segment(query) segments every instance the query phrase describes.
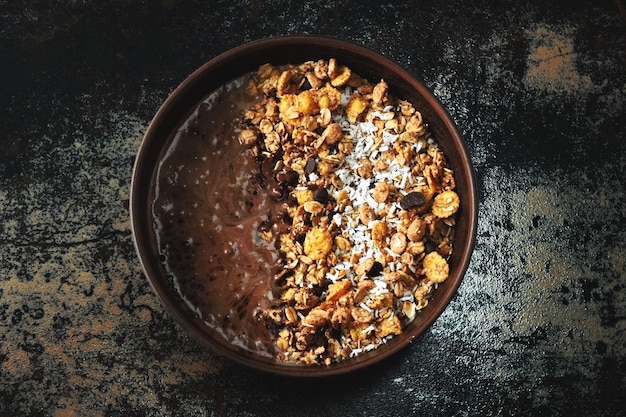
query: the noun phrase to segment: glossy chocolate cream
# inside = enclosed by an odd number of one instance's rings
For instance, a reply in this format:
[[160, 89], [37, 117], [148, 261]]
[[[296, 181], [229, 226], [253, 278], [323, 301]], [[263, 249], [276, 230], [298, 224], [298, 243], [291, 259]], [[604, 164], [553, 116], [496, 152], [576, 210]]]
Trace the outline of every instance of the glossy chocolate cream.
[[242, 111], [253, 103], [254, 99], [246, 90], [249, 74], [230, 82], [208, 96], [192, 111], [169, 140], [169, 144], [159, 164], [153, 213], [161, 260], [180, 298], [213, 333], [250, 352], [271, 357], [275, 355], [273, 337], [261, 319], [260, 312], [272, 303], [271, 281], [281, 266], [278, 252], [272, 242], [261, 239], [260, 235], [265, 227], [281, 227], [283, 214], [281, 186], [269, 174], [274, 166], [252, 155], [238, 140], [238, 126]]

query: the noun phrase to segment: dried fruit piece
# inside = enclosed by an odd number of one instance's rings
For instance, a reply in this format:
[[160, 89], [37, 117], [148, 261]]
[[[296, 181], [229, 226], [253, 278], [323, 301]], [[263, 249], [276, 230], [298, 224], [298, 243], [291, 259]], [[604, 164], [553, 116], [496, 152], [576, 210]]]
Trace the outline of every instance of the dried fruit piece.
[[375, 333], [378, 338], [383, 338], [389, 335], [398, 335], [402, 333], [402, 327], [400, 321], [396, 315], [393, 315], [388, 318], [384, 319], [380, 322], [380, 330]]
[[304, 171], [306, 174], [310, 174], [314, 172], [316, 168], [316, 162], [314, 158], [311, 158], [307, 159], [304, 169]]
[[405, 195], [400, 201], [400, 205], [402, 209], [407, 210], [414, 207], [418, 206], [424, 203], [426, 199], [423, 193], [419, 191], [414, 191]]

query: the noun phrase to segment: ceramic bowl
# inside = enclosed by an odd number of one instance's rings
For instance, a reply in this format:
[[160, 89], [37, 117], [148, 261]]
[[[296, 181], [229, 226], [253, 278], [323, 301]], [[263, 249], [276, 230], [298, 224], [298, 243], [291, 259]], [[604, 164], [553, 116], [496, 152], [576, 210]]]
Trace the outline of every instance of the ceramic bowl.
[[[194, 340], [215, 352], [251, 367], [283, 375], [314, 377], [346, 373], [372, 365], [405, 348], [430, 327], [454, 297], [468, 267], [475, 242], [477, 222], [477, 194], [473, 167], [464, 142], [455, 124], [442, 104], [425, 84], [399, 64], [371, 49], [346, 41], [325, 37], [304, 35], [268, 38], [241, 45], [221, 54], [200, 67], [181, 83], [164, 102], [149, 125], [137, 155], [132, 175], [130, 210], [133, 239], [143, 270], [152, 289], [164, 307]], [[335, 364], [307, 366], [276, 362], [273, 358], [253, 354], [210, 333], [189, 304], [184, 302], [176, 290], [176, 284], [163, 265], [163, 258], [157, 240], [153, 207], [158, 167], [172, 135], [194, 107], [210, 93], [239, 75], [257, 70], [260, 65], [267, 63], [277, 65], [302, 62], [333, 57], [369, 81], [383, 79], [390, 85], [390, 92], [396, 96], [410, 101], [420, 111], [455, 173], [457, 189], [461, 202], [461, 208], [457, 216], [454, 250], [449, 260], [450, 270], [449, 278], [439, 287], [430, 302], [405, 329], [403, 333], [378, 348]]]

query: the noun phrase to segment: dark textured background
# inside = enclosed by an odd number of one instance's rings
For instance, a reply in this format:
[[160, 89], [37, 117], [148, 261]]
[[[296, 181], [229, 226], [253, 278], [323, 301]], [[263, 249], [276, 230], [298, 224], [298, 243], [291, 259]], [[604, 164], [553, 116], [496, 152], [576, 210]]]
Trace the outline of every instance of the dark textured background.
[[[570, 415], [609, 416], [626, 415], [626, 201], [626, 12], [623, 0], [569, 1], [413, 1], [388, 4], [370, 1], [107, 1], [0, 1], [0, 416], [363, 416]], [[358, 42], [395, 59], [425, 81], [447, 107], [465, 137], [478, 174], [481, 206], [478, 241], [470, 268], [456, 298], [430, 330], [402, 353], [362, 373], [318, 381], [292, 381], [247, 370], [198, 348], [163, 311], [144, 280], [132, 247], [127, 208], [131, 167], [142, 135], [161, 102], [187, 75], [210, 58], [241, 43], [263, 37], [291, 33], [325, 34]]]

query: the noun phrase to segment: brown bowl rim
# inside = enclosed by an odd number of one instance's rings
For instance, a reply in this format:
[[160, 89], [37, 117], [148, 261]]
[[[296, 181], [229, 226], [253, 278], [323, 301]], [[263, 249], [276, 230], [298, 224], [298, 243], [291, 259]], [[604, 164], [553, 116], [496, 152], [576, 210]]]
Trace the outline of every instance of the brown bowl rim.
[[[430, 89], [415, 75], [395, 61], [368, 47], [349, 41], [321, 35], [286, 35], [259, 39], [245, 43], [220, 54], [199, 67], [181, 82], [163, 102], [147, 128], [137, 153], [132, 171], [129, 204], [132, 240], [143, 272], [152, 290], [166, 310], [193, 339], [216, 353], [253, 368], [284, 376], [317, 377], [348, 373], [377, 363], [403, 349], [426, 331], [447, 307], [456, 294], [470, 263], [476, 240], [478, 217], [477, 189], [474, 168], [466, 145], [457, 127], [446, 109]], [[365, 354], [329, 366], [321, 365], [306, 366], [264, 361], [252, 354], [236, 351], [219, 341], [209, 340], [195, 330], [196, 325], [183, 315], [180, 308], [170, 298], [171, 292], [163, 279], [156, 281], [162, 272], [157, 271], [158, 255], [154, 253], [154, 243], [149, 239], [151, 225], [148, 218], [150, 203], [146, 197], [162, 147], [158, 143], [165, 144], [171, 131], [181, 119], [181, 111], [186, 111], [217, 87], [232, 78], [254, 68], [249, 68], [244, 57], [253, 57], [258, 61], [260, 54], [280, 48], [294, 49], [299, 47], [324, 49], [324, 57], [318, 52], [311, 54], [311, 59], [335, 56], [340, 61], [339, 53], [366, 59], [375, 73], [379, 68], [392, 78], [409, 84], [411, 88], [399, 86], [415, 93], [428, 104], [450, 137], [445, 142], [451, 141], [454, 149], [462, 157], [456, 162], [463, 171], [463, 178], [467, 188], [462, 197], [463, 216], [467, 219], [465, 235], [465, 244], [457, 261], [451, 268], [451, 275], [445, 283], [446, 289], [441, 293], [437, 292], [438, 302], [423, 321], [409, 332], [395, 338], [388, 344]], [[218, 72], [223, 80], [212, 86], [208, 79], [207, 74]], [[289, 57], [282, 62], [271, 62], [276, 65], [293, 62]], [[150, 169], [150, 180], [147, 180], [146, 169]], [[182, 103], [184, 108], [174, 111]], [[456, 245], [453, 257], [459, 251]], [[173, 111], [178, 117], [171, 117]]]

